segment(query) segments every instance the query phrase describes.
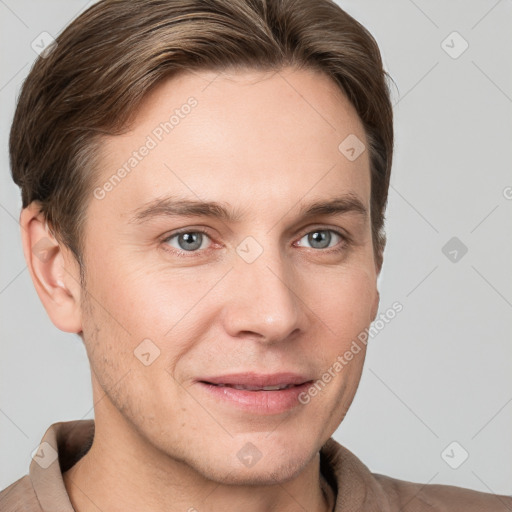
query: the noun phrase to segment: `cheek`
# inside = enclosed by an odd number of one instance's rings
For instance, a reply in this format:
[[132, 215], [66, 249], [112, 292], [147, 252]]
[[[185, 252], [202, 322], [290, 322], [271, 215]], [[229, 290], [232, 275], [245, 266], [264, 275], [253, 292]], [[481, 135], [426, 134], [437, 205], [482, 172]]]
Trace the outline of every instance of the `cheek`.
[[306, 294], [307, 302], [335, 337], [344, 339], [356, 335], [369, 325], [373, 318], [373, 312], [377, 298], [376, 277], [375, 273], [362, 266], [354, 266], [350, 268], [341, 268], [333, 272], [326, 274], [308, 282], [308, 288]]
[[[113, 329], [123, 329], [134, 336], [156, 334], [160, 336], [172, 327], [186, 312], [186, 307], [189, 301], [188, 297], [192, 300], [196, 289], [189, 280], [185, 279], [179, 273], [151, 267], [136, 259], [112, 252], [104, 255], [104, 262], [101, 266], [92, 285], [98, 301], [110, 315], [107, 321], [112, 324]], [[144, 332], [147, 328], [150, 332]]]
[[[175, 269], [152, 268], [126, 262], [115, 265], [110, 264], [102, 269], [106, 279], [97, 278], [92, 285], [93, 294], [101, 306], [95, 307], [94, 320], [102, 327], [100, 336], [105, 346], [101, 348], [104, 354], [108, 351], [113, 352], [108, 358], [116, 357], [122, 361], [123, 367], [138, 366], [133, 354], [142, 343], [141, 350], [146, 348], [165, 356], [157, 358], [153, 367], [172, 368], [175, 361], [194, 344], [205, 330], [214, 306], [209, 306], [212, 297], [205, 297], [208, 291], [215, 286], [223, 272], [219, 269], [201, 273], [200, 277], [194, 275], [189, 269], [185, 272]], [[110, 343], [110, 339], [115, 339], [116, 343]]]

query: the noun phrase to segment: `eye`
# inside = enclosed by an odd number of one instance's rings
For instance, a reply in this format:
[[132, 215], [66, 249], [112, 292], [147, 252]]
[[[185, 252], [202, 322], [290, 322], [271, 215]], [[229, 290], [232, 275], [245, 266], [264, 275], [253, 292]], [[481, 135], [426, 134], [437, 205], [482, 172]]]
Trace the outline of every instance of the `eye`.
[[[329, 229], [318, 229], [308, 233], [299, 240], [306, 239], [308, 244], [310, 244], [313, 249], [328, 249], [335, 248], [337, 239], [342, 242], [346, 241], [346, 237], [336, 231]], [[330, 245], [333, 239], [335, 243], [332, 245]], [[343, 246], [338, 249], [342, 249], [344, 244], [341, 245]], [[298, 244], [302, 246], [302, 243]]]
[[[162, 241], [164, 245], [164, 249], [178, 256], [196, 255], [209, 248], [208, 241], [212, 241], [207, 232], [197, 228], [180, 231], [167, 237]], [[306, 234], [295, 245], [303, 246], [302, 240], [305, 239], [312, 249], [319, 249], [325, 252], [334, 252], [343, 250], [350, 242], [349, 237], [337, 231], [330, 229], [317, 229]]]
[[198, 230], [194, 231], [190, 230], [176, 233], [164, 239], [163, 242], [180, 252], [196, 252], [200, 249], [205, 249], [205, 241], [210, 238], [205, 232]]

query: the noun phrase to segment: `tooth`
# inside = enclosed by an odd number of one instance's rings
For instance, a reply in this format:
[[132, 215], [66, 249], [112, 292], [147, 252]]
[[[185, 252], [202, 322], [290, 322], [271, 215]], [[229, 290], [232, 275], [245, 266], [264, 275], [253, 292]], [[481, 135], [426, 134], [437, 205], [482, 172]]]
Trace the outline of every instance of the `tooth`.
[[260, 387], [230, 384], [218, 384], [218, 386], [226, 387], [230, 387], [238, 390], [255, 391], [273, 391], [285, 389], [288, 389], [294, 386], [293, 384], [285, 385], [277, 385]]

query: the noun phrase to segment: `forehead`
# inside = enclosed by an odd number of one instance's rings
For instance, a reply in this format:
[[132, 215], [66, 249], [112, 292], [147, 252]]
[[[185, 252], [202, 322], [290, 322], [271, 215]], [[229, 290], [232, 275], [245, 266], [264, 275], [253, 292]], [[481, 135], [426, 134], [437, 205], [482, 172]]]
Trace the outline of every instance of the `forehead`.
[[359, 151], [365, 142], [364, 130], [356, 111], [331, 79], [318, 71], [286, 68], [277, 72], [249, 70], [226, 73], [208, 71], [183, 73], [159, 83], [143, 101], [130, 131], [120, 136], [105, 137], [100, 152], [101, 177], [97, 185], [107, 190], [102, 201], [92, 201], [92, 213], [109, 214], [128, 221], [130, 213], [152, 199], [167, 195], [208, 200], [219, 200], [248, 209], [257, 208], [260, 213], [289, 209], [302, 199], [335, 197], [343, 193], [355, 194], [369, 210], [370, 179], [368, 151], [363, 151], [356, 160], [347, 158], [344, 141], [357, 141]]

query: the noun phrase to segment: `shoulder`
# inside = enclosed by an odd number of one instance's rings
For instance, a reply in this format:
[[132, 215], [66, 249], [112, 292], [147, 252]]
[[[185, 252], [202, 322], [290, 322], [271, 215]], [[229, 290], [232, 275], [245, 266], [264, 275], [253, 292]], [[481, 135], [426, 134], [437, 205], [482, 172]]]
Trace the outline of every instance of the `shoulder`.
[[41, 508], [34, 490], [32, 484], [30, 477], [26, 475], [15, 482], [0, 492], [0, 510], [3, 512], [42, 512], [42, 508]]
[[377, 510], [384, 512], [512, 512], [512, 496], [497, 495], [449, 485], [433, 484], [425, 484], [401, 480], [373, 472], [352, 452], [330, 437], [321, 450], [322, 471], [337, 494], [338, 507], [335, 512], [350, 510]]
[[389, 498], [390, 502], [399, 507], [404, 512], [421, 512], [425, 511], [454, 512], [512, 512], [512, 497], [503, 495], [497, 495], [450, 485], [416, 483], [397, 479], [384, 475], [371, 473]]
[[21, 478], [0, 492], [0, 512], [20, 512], [67, 511], [71, 512], [73, 510], [63, 481], [62, 474], [86, 453], [90, 446], [94, 435], [94, 420], [77, 420], [73, 421], [53, 423], [47, 430], [41, 441], [36, 457], [32, 459], [29, 469], [29, 474]]

